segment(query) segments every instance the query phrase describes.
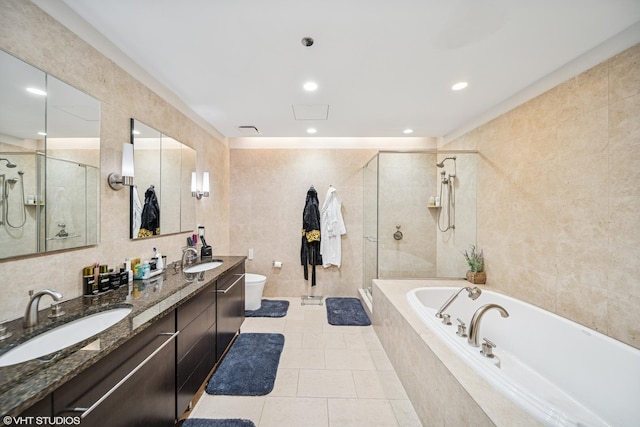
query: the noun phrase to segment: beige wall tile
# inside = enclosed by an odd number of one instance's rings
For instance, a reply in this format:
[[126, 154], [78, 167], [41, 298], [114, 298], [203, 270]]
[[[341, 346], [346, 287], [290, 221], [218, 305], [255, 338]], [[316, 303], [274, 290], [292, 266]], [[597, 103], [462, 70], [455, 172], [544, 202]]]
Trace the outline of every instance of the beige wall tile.
[[100, 195], [100, 241], [98, 246], [66, 252], [60, 252], [22, 259], [0, 260], [0, 276], [13, 278], [3, 283], [3, 296], [0, 300], [0, 318], [16, 318], [23, 315], [29, 289], [48, 287], [61, 291], [66, 299], [82, 295], [81, 268], [96, 262], [116, 266], [126, 258], [152, 256], [151, 247], [157, 245], [170, 262], [180, 258], [187, 234], [162, 236], [149, 241], [129, 241], [129, 198], [127, 190], [116, 192], [110, 189], [106, 181], [109, 173], [120, 169], [121, 143], [129, 139], [129, 119], [134, 117], [160, 130], [197, 150], [197, 170], [212, 172], [212, 196], [196, 203], [197, 222], [206, 226], [208, 240], [213, 243], [215, 253], [229, 253], [229, 183], [229, 156], [227, 147], [109, 60], [45, 13], [31, 2], [20, 0], [3, 1], [0, 17], [0, 48], [101, 100]]
[[640, 44], [575, 77], [460, 138], [465, 145], [477, 146], [480, 152], [478, 175], [478, 242], [485, 254], [488, 283], [512, 295], [639, 347], [637, 309], [613, 309], [629, 304], [623, 295], [636, 299], [640, 293], [640, 277], [637, 273], [640, 243], [639, 226], [640, 175], [637, 160], [640, 156], [640, 127], [637, 122], [640, 115]]

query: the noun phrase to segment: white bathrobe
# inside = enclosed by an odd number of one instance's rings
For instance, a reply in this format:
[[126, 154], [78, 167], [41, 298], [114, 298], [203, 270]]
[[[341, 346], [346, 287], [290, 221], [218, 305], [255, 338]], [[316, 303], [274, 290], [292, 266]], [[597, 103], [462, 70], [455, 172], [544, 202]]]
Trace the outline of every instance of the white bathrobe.
[[321, 210], [321, 234], [320, 251], [322, 256], [324, 269], [334, 264], [340, 268], [341, 262], [341, 235], [347, 234], [341, 211], [341, 202], [336, 190], [330, 186]]

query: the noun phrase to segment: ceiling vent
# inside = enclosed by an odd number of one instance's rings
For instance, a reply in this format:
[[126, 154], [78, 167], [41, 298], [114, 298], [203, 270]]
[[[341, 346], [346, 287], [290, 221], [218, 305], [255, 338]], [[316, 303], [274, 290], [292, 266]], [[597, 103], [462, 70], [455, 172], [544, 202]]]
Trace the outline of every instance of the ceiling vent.
[[260, 131], [254, 126], [244, 125], [246, 126], [238, 126], [238, 129], [241, 136], [255, 136], [260, 135]]
[[295, 120], [328, 120], [328, 114], [329, 104], [316, 104], [314, 105], [292, 105], [293, 112]]

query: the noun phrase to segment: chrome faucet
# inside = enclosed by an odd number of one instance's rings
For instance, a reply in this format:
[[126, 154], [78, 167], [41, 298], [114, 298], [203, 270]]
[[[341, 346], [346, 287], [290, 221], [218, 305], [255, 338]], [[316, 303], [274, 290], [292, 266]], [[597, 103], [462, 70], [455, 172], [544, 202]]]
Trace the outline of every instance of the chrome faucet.
[[[197, 261], [198, 257], [198, 253], [196, 249], [193, 247], [186, 247], [188, 248], [184, 249], [182, 258], [181, 262], [183, 270], [187, 266], [193, 264]], [[192, 255], [188, 254], [192, 253]]]
[[481, 294], [481, 290], [477, 287], [472, 288], [468, 287], [463, 287], [456, 293], [451, 296], [442, 306], [435, 315], [438, 319], [443, 317], [443, 312], [458, 296], [461, 292], [465, 290], [468, 292], [468, 296], [473, 300], [476, 300]]
[[30, 328], [36, 326], [38, 323], [38, 308], [39, 302], [42, 296], [47, 295], [51, 296], [54, 300], [54, 301], [58, 302], [62, 300], [63, 296], [60, 292], [53, 290], [49, 289], [45, 289], [34, 293], [33, 289], [29, 291], [30, 299], [25, 312], [24, 321], [24, 328]]
[[501, 306], [496, 304], [486, 304], [477, 309], [475, 313], [474, 313], [470, 322], [469, 328], [468, 343], [472, 346], [479, 347], [479, 333], [480, 323], [482, 318], [486, 312], [492, 309], [497, 309], [500, 313], [503, 318], [509, 317], [509, 313]]

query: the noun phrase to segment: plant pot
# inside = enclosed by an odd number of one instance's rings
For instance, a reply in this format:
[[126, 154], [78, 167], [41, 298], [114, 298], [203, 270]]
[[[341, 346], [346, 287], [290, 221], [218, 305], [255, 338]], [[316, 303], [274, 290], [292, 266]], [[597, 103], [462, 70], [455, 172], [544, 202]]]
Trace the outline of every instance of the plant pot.
[[486, 274], [483, 270], [483, 272], [473, 272], [469, 270], [469, 271], [466, 272], [466, 280], [474, 284], [486, 284]]

